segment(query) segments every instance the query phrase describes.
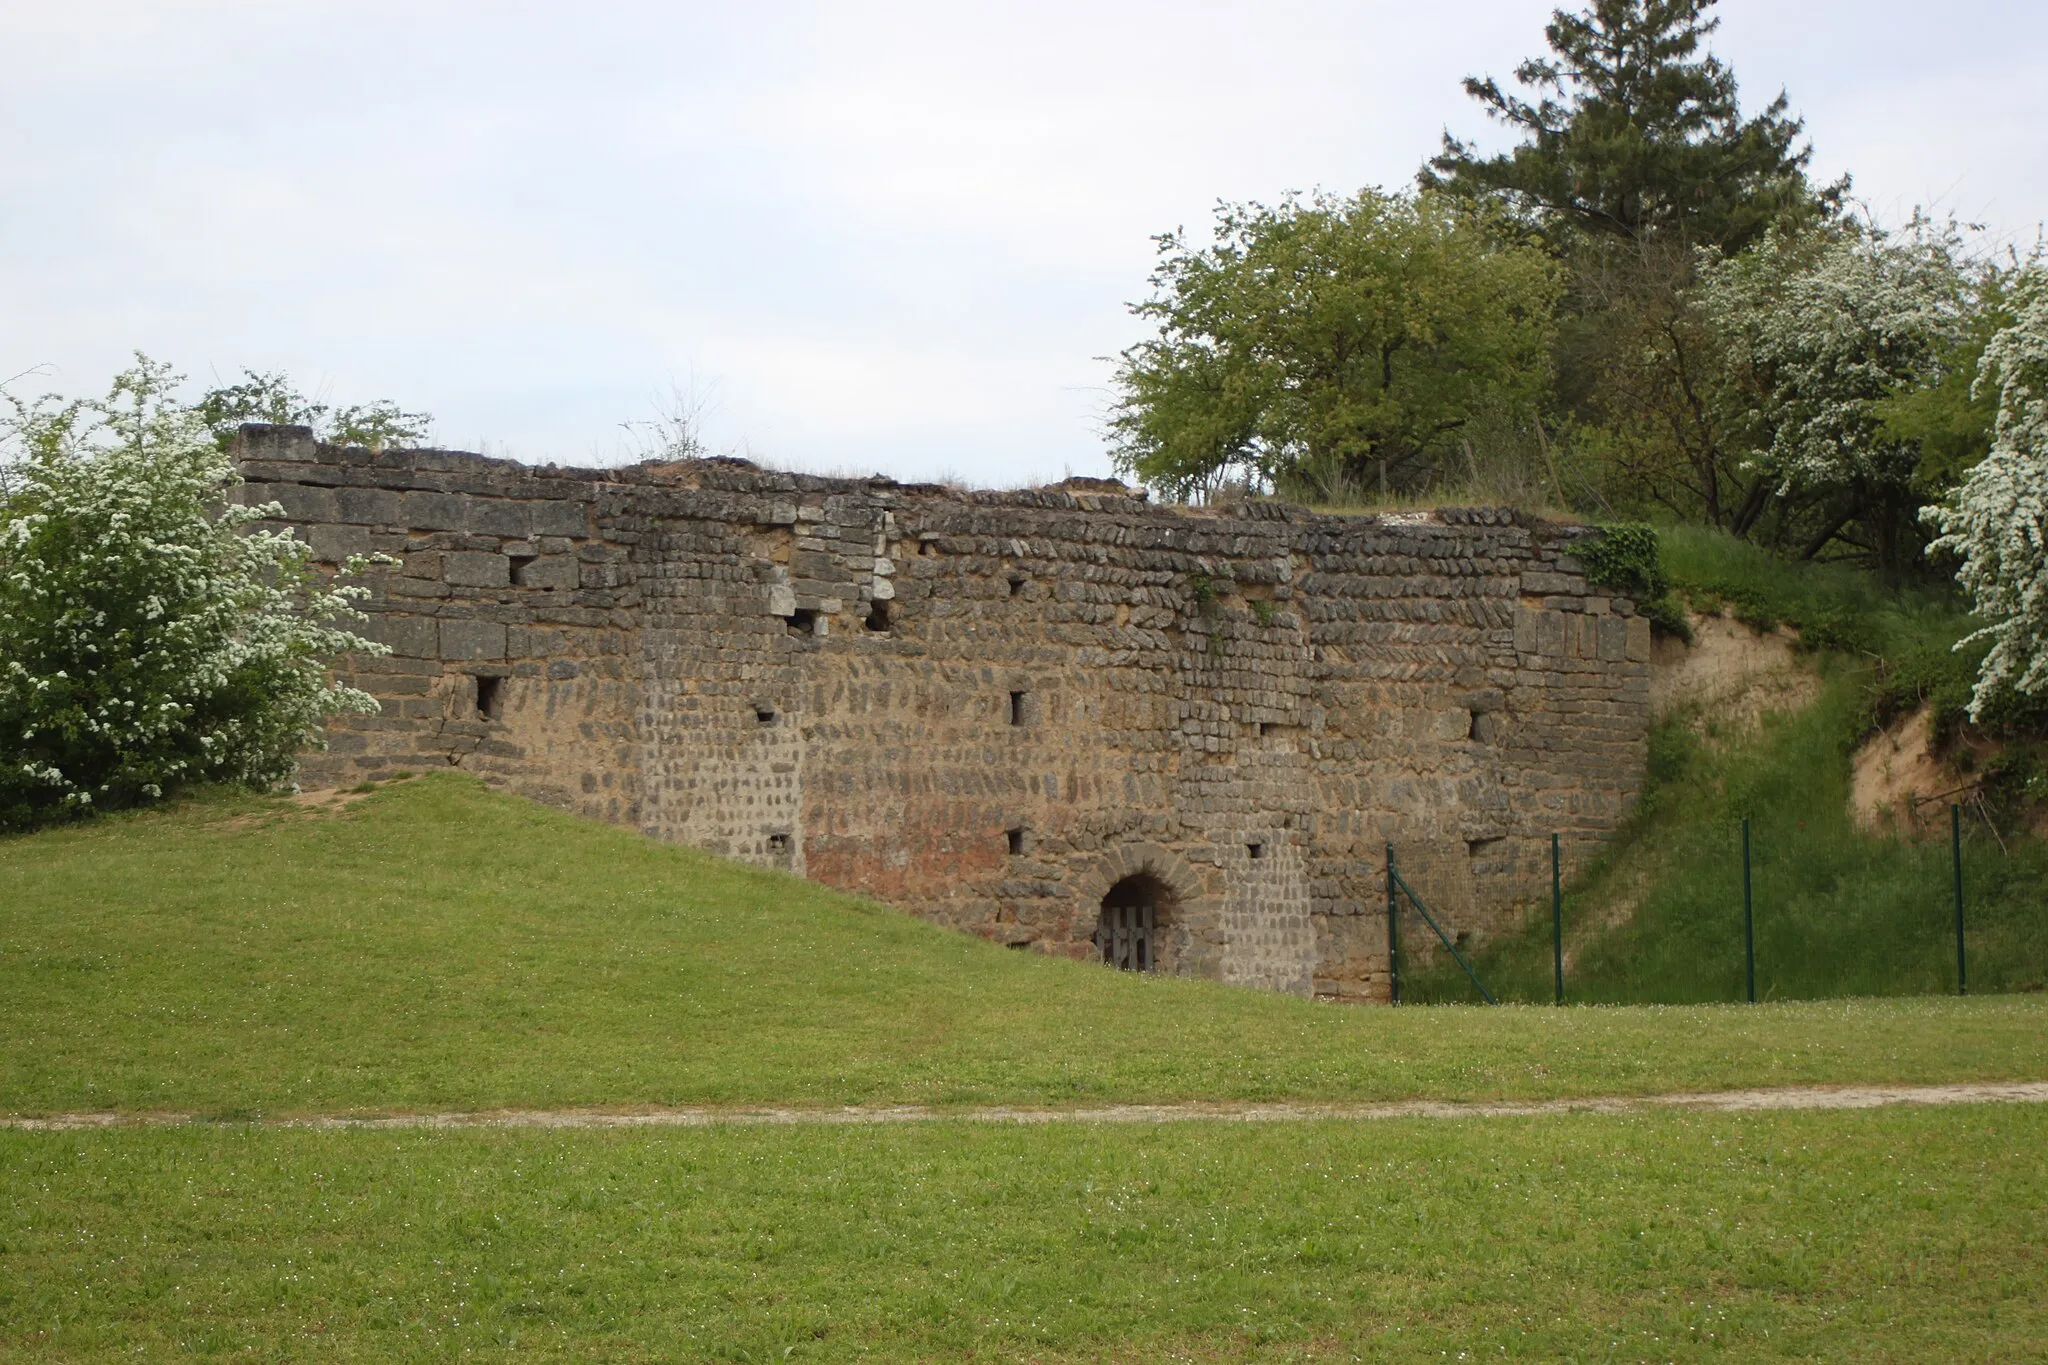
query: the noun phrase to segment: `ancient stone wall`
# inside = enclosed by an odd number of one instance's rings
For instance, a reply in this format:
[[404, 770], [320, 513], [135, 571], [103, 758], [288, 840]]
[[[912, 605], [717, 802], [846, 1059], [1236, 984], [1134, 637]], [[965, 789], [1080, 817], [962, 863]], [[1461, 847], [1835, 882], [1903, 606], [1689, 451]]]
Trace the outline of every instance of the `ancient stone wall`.
[[248, 427], [239, 454], [250, 501], [278, 501], [325, 564], [376, 551], [399, 561], [371, 571], [370, 634], [393, 653], [347, 661], [349, 677], [384, 702], [384, 714], [340, 721], [305, 780], [348, 783], [405, 768], [453, 764], [543, 801], [747, 861], [780, 866], [1023, 949], [1090, 957], [1111, 888], [1141, 887], [1158, 904], [1158, 969], [1352, 1001], [1385, 997], [1383, 847], [1396, 844], [1410, 880], [1461, 928], [1480, 935], [1507, 925], [1543, 869], [1551, 832], [1586, 841], [1608, 833], [1640, 790], [1648, 726], [1648, 624], [1628, 604], [1587, 586], [1569, 548], [1584, 529], [1528, 524], [1491, 510], [1343, 518], [1267, 502], [1199, 509], [1154, 506], [1111, 483], [994, 493], [782, 474], [721, 460], [605, 471], [536, 468], [447, 451], [372, 452], [316, 445], [301, 428]]

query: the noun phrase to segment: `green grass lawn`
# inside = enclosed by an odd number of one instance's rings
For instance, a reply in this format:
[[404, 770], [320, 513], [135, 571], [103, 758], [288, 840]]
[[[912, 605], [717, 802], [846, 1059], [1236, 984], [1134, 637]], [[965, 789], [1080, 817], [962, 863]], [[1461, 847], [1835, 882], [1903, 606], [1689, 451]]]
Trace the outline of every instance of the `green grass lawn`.
[[2048, 1329], [2048, 1111], [2032, 1105], [1968, 1109], [1294, 1124], [1068, 1125], [1022, 1129], [954, 1122], [906, 1128], [392, 1134], [214, 1127], [0, 1137], [0, 1356], [16, 1359], [231, 1355], [273, 1359], [573, 1357], [610, 1360], [915, 1360], [1848, 1359], [1909, 1361], [2039, 1359]]
[[0, 842], [0, 1113], [165, 1109], [223, 1116], [371, 1110], [687, 1104], [1014, 1103], [1053, 1105], [1118, 1101], [1543, 1097], [1801, 1083], [2048, 1078], [2048, 1001], [2035, 997], [1660, 1010], [1388, 1010], [1325, 1006], [1202, 982], [1143, 978], [1002, 949], [778, 874], [747, 869], [491, 793], [465, 777], [441, 775], [388, 786], [340, 814], [308, 815], [275, 798], [225, 797]]
[[2048, 1002], [2037, 996], [1658, 1008], [1369, 1009], [1332, 1006], [1013, 953], [811, 885], [578, 821], [447, 774], [387, 786], [340, 813], [308, 813], [280, 799], [221, 795], [0, 843], [0, 1113], [171, 1110], [231, 1121], [69, 1133], [0, 1131], [0, 1359], [105, 1357], [1076, 1360], [1836, 1357], [1913, 1360], [2028, 1356], [2048, 1332], [2048, 1111], [2029, 1105], [1839, 1113], [1572, 1115], [1430, 1121], [727, 1128], [649, 1131], [305, 1131], [232, 1122], [259, 1115], [545, 1106], [937, 1104], [1273, 1099], [1528, 1098], [1802, 1083], [2048, 1078]]

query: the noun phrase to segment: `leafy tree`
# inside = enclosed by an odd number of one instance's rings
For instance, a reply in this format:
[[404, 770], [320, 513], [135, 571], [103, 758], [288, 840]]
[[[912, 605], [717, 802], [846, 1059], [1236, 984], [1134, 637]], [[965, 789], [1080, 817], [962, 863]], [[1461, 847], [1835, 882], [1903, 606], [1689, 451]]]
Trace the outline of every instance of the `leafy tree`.
[[1990, 640], [1971, 701], [1972, 719], [1982, 718], [1987, 709], [2009, 698], [2048, 698], [2048, 274], [2036, 265], [2011, 282], [2012, 322], [1989, 341], [1976, 382], [1979, 391], [1997, 394], [1993, 447], [1946, 502], [1925, 508], [1923, 518], [1942, 533], [1929, 548], [1930, 554], [1951, 555], [1961, 562], [1956, 576], [1987, 625], [1957, 647]]
[[1210, 489], [1229, 477], [1272, 482], [1325, 498], [1375, 485], [1383, 491], [1426, 486], [1469, 422], [1488, 409], [1531, 407], [1546, 390], [1558, 272], [1543, 252], [1503, 232], [1498, 222], [1435, 195], [1391, 195], [1368, 189], [1353, 197], [1288, 198], [1278, 206], [1220, 206], [1211, 245], [1198, 249], [1182, 231], [1160, 237], [1153, 297], [1132, 310], [1159, 323], [1157, 335], [1123, 352], [1116, 374], [1119, 395], [1109, 425], [1112, 453], [1121, 468], [1180, 497]]
[[244, 370], [242, 383], [210, 389], [193, 407], [197, 415], [225, 448], [243, 423], [268, 423], [311, 427], [319, 439], [338, 445], [361, 446], [374, 450], [419, 445], [427, 439], [432, 423], [430, 414], [404, 411], [387, 399], [338, 408], [306, 398], [283, 373]]
[[1786, 116], [1787, 98], [1782, 92], [1762, 113], [1746, 119], [1740, 114], [1734, 73], [1700, 47], [1720, 21], [1704, 17], [1715, 0], [1599, 0], [1577, 15], [1556, 10], [1544, 33], [1551, 56], [1524, 61], [1515, 77], [1536, 99], [1509, 93], [1493, 78], [1468, 78], [1464, 86], [1492, 118], [1521, 134], [1521, 143], [1501, 155], [1484, 156], [1446, 131], [1441, 151], [1419, 175], [1422, 185], [1466, 198], [1501, 203], [1540, 227], [1561, 247], [1586, 238], [1638, 242], [1661, 235], [1732, 252], [1757, 239], [1773, 224], [1807, 222], [1841, 200], [1847, 181], [1815, 194], [1805, 175], [1812, 149], [1798, 145], [1803, 122]]
[[282, 509], [229, 503], [234, 473], [204, 414], [172, 398], [179, 377], [141, 356], [100, 401], [22, 401], [8, 397], [11, 413], [0, 425], [0, 587], [0, 829], [155, 800], [182, 783], [210, 781], [267, 785], [289, 776], [299, 749], [319, 741], [324, 718], [339, 711], [377, 709], [368, 695], [329, 681], [325, 662], [343, 651], [384, 651], [331, 622], [349, 616], [360, 589], [323, 584], [310, 575], [304, 543], [251, 525]]

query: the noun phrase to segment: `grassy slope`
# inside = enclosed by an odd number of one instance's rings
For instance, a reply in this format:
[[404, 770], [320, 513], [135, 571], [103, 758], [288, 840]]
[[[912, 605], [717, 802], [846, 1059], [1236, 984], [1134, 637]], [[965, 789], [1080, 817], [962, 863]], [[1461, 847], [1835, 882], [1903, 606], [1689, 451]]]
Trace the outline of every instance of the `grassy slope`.
[[[1818, 702], [1742, 736], [1699, 736], [1689, 715], [1661, 723], [1653, 741], [1652, 784], [1637, 819], [1611, 851], [1569, 888], [1567, 923], [1576, 961], [1567, 988], [1575, 1001], [1694, 1002], [1744, 998], [1739, 820], [1751, 818], [1759, 997], [1784, 999], [1942, 992], [1956, 988], [1950, 865], [1946, 840], [1920, 844], [1857, 832], [1849, 812], [1850, 755], [1870, 724], [1880, 685], [1949, 704], [1966, 692], [1970, 665], [1949, 652], [1969, 624], [1938, 597], [1885, 592], [1867, 576], [1846, 569], [1787, 565], [1723, 534], [1683, 529], [1663, 533], [1665, 565], [1678, 590], [1698, 604], [1762, 623], [1795, 621], [1812, 637], [1843, 645], [1811, 656], [1825, 683]], [[1976, 991], [2039, 991], [2048, 977], [2048, 847], [2020, 836], [2002, 847], [1973, 815], [1966, 830], [1970, 981]], [[1525, 934], [1485, 953], [1479, 969], [1495, 992], [1520, 1000], [1548, 1000], [1553, 990], [1547, 885], [1530, 889], [1541, 912]], [[1464, 986], [1439, 964], [1422, 986], [1438, 998], [1461, 999]]]
[[1349, 1124], [729, 1130], [656, 1133], [317, 1133], [218, 1128], [0, 1137], [0, 1357], [227, 1354], [258, 1358], [571, 1357], [594, 1359], [1244, 1360], [1477, 1358], [1978, 1360], [2035, 1358], [2048, 1336], [2048, 1111], [2020, 1106], [1950, 1110]]
[[1187, 1098], [1543, 1096], [1779, 1083], [2048, 1077], [2048, 1000], [1858, 1002], [1767, 1011], [1379, 1011], [1332, 1007], [1191, 981], [1140, 978], [1002, 949], [815, 886], [589, 824], [444, 774], [386, 788], [339, 815], [300, 815], [283, 801], [237, 797], [0, 842], [0, 1112], [172, 1109], [220, 1114], [539, 1105], [1167, 1100]]

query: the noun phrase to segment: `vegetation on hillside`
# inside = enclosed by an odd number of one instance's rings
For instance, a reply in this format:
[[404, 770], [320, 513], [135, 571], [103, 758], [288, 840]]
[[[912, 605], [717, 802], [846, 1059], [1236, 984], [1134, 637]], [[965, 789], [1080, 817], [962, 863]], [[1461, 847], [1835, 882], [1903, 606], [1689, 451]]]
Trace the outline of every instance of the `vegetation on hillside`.
[[[1850, 801], [1850, 755], [1879, 728], [1925, 711], [1936, 745], [1965, 770], [1951, 799], [1967, 803], [1964, 844], [1970, 987], [1980, 991], [2038, 991], [2048, 984], [2048, 921], [2039, 898], [2048, 881], [2048, 845], [2029, 834], [2044, 796], [2041, 707], [2010, 704], [1984, 716], [1963, 744], [1980, 647], [1955, 650], [1974, 623], [1939, 589], [1887, 586], [1868, 573], [1844, 566], [1792, 565], [1723, 533], [1690, 527], [1661, 534], [1662, 564], [1674, 597], [1696, 613], [1726, 614], [1757, 630], [1791, 627], [1820, 683], [1817, 699], [1746, 727], [1690, 706], [1661, 717], [1653, 734], [1647, 792], [1630, 823], [1591, 866], [1568, 869], [1566, 994], [1575, 1001], [1652, 1002], [1739, 1000], [1745, 996], [1740, 821], [1750, 820], [1759, 996], [1776, 999], [1951, 992], [1957, 987], [1949, 841], [1870, 833], [1856, 827]], [[1536, 1002], [1554, 990], [1548, 876], [1527, 888], [1531, 919], [1524, 931], [1479, 952], [1478, 970], [1497, 995]], [[1454, 968], [1438, 963], [1416, 982], [1424, 998], [1465, 999], [1471, 994]]]

